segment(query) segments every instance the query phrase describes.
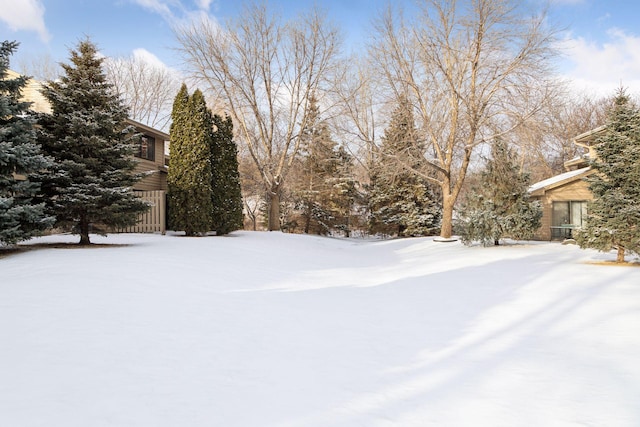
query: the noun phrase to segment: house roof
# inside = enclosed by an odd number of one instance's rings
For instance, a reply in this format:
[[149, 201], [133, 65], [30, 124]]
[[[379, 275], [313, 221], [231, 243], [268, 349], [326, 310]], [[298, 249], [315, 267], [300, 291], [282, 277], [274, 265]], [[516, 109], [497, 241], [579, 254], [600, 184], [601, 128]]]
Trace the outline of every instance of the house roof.
[[127, 118], [126, 121], [130, 124], [134, 126], [139, 130], [152, 134], [154, 137], [158, 137], [166, 141], [170, 141], [170, 135], [157, 129], [151, 127], [139, 122], [132, 119]]
[[607, 127], [608, 126], [604, 125], [581, 134], [575, 137], [573, 141], [576, 145], [589, 149], [589, 156], [595, 159], [596, 155], [594, 148], [594, 143], [596, 138], [605, 131]]
[[586, 155], [579, 156], [569, 160], [564, 163], [565, 170], [570, 171], [586, 167], [586, 165], [588, 165], [590, 159], [590, 155], [588, 154], [584, 154]]
[[579, 135], [574, 138], [574, 142], [580, 145], [582, 144], [591, 143], [595, 139], [597, 135], [601, 133], [606, 129], [606, 125], [603, 125], [596, 128], [586, 132]]
[[541, 195], [548, 190], [571, 182], [579, 180], [592, 173], [591, 166], [583, 168], [557, 175], [536, 183], [535, 183], [529, 187], [529, 192], [532, 196]]

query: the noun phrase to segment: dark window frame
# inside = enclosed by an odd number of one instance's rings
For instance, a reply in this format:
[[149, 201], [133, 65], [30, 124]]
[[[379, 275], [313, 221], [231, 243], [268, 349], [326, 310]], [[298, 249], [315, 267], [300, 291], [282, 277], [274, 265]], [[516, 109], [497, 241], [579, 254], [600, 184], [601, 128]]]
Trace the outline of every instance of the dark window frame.
[[[551, 235], [552, 239], [563, 238], [572, 238], [573, 230], [581, 227], [585, 224], [587, 215], [586, 207], [587, 205], [587, 200], [569, 200], [565, 201], [552, 201]], [[565, 213], [561, 218], [557, 215]], [[575, 219], [579, 219], [579, 223], [576, 223]]]
[[138, 146], [138, 150], [135, 156], [143, 159], [155, 162], [155, 138], [148, 135], [142, 135], [139, 142]]

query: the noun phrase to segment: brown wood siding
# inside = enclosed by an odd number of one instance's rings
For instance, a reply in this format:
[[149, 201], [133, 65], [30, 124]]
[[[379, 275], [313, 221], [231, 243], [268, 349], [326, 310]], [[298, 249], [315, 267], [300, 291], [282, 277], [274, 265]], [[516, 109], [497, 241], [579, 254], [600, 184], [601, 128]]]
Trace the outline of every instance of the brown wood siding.
[[134, 190], [148, 191], [161, 190], [167, 190], [167, 174], [163, 166], [159, 167], [158, 164], [147, 160], [136, 158], [137, 164], [135, 170], [136, 173], [144, 173], [147, 175], [134, 185]]
[[164, 139], [155, 136], [155, 146], [154, 155], [155, 161], [145, 160], [147, 159], [136, 158], [137, 164], [135, 171], [137, 173], [149, 173], [143, 179], [134, 185], [134, 190], [148, 191], [161, 190], [167, 191], [167, 172], [165, 164], [164, 145]]

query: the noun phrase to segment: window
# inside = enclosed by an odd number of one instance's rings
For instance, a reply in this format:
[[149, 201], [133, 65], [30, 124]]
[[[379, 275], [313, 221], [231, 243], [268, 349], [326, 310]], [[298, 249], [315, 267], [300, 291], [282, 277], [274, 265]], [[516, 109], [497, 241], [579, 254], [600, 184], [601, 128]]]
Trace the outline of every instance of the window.
[[562, 202], [553, 202], [552, 211], [552, 219], [551, 230], [552, 238], [571, 238], [573, 229], [582, 227], [582, 225], [586, 222], [587, 212], [587, 201], [564, 201]]
[[140, 138], [139, 147], [136, 157], [142, 158], [148, 160], [155, 161], [155, 138], [145, 135]]

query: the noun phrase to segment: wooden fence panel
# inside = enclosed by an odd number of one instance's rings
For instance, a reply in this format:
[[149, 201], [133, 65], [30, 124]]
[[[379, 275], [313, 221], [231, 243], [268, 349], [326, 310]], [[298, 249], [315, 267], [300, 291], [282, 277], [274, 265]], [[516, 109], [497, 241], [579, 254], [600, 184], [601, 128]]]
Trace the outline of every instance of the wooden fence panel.
[[135, 191], [136, 195], [151, 204], [151, 208], [145, 213], [141, 215], [137, 224], [131, 227], [118, 230], [119, 232], [136, 233], [155, 233], [159, 232], [165, 235], [166, 229], [166, 191], [157, 190], [155, 191]]

